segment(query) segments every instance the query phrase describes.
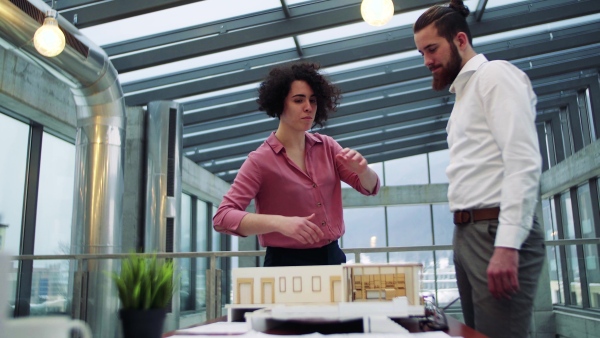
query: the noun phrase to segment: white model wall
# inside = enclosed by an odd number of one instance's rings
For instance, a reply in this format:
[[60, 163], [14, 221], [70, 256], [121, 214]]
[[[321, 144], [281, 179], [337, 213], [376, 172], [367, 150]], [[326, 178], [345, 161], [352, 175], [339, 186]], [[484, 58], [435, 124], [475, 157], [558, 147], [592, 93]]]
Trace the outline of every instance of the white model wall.
[[[343, 293], [341, 281], [342, 271], [342, 265], [335, 265], [333, 266], [280, 267], [239, 268], [232, 271], [233, 289], [233, 303], [238, 303], [238, 298], [241, 302], [238, 304], [247, 304], [250, 295], [244, 294], [238, 295], [238, 292], [246, 293], [250, 290], [246, 287], [240, 287], [239, 282], [245, 280], [252, 280], [252, 304], [264, 304], [260, 301], [266, 298], [262, 296], [262, 285], [261, 280], [268, 279], [273, 279], [273, 288], [267, 288], [268, 292], [273, 292], [272, 303], [277, 303], [281, 304], [290, 303], [322, 303], [326, 300], [331, 299], [331, 277], [339, 280], [340, 289], [337, 292]], [[271, 296], [267, 296], [266, 299], [271, 300]]]

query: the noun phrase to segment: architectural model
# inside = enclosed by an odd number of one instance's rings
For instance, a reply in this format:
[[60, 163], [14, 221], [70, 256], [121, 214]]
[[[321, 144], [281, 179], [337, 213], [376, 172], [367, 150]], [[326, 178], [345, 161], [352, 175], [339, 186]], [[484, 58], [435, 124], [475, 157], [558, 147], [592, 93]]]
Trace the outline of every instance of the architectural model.
[[228, 308], [229, 321], [240, 320], [244, 312], [259, 310], [251, 315], [246, 314], [246, 318], [253, 326], [263, 325], [267, 319], [328, 319], [347, 320], [373, 315], [393, 317], [407, 317], [411, 315], [423, 315], [424, 309], [419, 293], [422, 264], [344, 264], [331, 266], [275, 267], [241, 268], [232, 270], [233, 292], [233, 303]]

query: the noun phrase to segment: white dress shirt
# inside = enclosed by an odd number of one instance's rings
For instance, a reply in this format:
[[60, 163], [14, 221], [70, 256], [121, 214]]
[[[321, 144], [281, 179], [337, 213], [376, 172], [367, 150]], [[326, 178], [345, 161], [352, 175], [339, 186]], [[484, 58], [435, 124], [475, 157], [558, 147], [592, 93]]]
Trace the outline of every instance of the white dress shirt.
[[499, 224], [494, 245], [519, 249], [529, 234], [538, 197], [539, 181], [541, 173], [541, 160], [535, 124], [537, 99], [527, 75], [509, 62], [503, 61], [488, 61], [483, 54], [478, 54], [466, 63], [451, 86], [449, 91], [456, 94], [456, 101], [447, 126], [450, 163], [446, 170], [449, 181], [448, 199], [451, 211], [495, 207], [500, 206]]

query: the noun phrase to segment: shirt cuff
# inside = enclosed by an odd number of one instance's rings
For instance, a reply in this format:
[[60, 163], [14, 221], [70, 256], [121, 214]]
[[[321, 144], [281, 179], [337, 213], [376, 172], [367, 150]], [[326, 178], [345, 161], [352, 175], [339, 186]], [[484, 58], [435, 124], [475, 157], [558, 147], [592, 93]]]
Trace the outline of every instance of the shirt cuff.
[[375, 186], [372, 191], [369, 191], [360, 185], [362, 190], [361, 193], [367, 196], [376, 196], [380, 189], [380, 181], [379, 177], [377, 177], [377, 181]]
[[222, 218], [222, 224], [218, 225], [223, 229], [218, 232], [226, 234], [240, 236], [245, 237], [238, 233], [237, 232], [237, 228], [238, 229], [242, 219], [249, 213], [245, 211], [232, 209]]
[[497, 231], [495, 241], [495, 247], [502, 247], [513, 248], [519, 250], [524, 241], [526, 240], [530, 233], [530, 229], [525, 229], [524, 227], [516, 225], [499, 225]]

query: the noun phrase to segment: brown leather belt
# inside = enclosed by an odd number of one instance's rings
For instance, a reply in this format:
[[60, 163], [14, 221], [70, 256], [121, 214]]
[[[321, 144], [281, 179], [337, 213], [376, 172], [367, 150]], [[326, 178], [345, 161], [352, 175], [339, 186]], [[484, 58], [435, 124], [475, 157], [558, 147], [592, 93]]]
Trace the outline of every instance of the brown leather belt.
[[493, 220], [498, 219], [500, 212], [500, 207], [494, 207], [492, 208], [477, 209], [463, 210], [459, 210], [454, 212], [454, 225], [462, 225], [484, 220]]

